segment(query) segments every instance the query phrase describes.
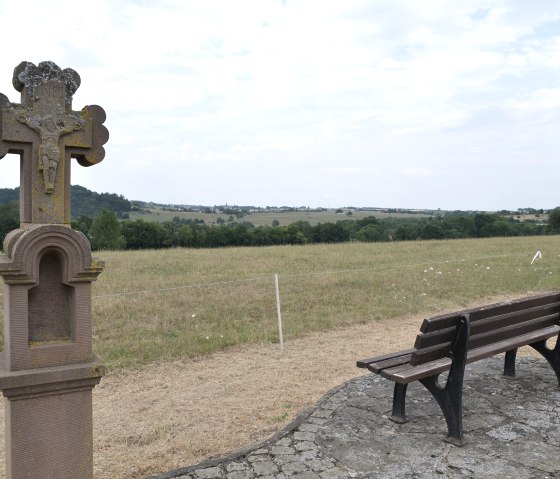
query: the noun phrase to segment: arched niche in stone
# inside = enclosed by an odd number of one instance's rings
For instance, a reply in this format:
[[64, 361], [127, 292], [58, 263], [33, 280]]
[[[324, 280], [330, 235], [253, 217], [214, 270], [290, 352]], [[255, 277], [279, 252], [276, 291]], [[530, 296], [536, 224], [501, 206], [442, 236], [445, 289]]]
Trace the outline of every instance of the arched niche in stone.
[[73, 319], [75, 315], [75, 293], [74, 288], [69, 282], [65, 275], [67, 259], [64, 250], [56, 248], [47, 248], [41, 252], [37, 259], [38, 263], [38, 281], [36, 286], [31, 287], [28, 291], [28, 343], [30, 347], [39, 347], [46, 344], [53, 344], [59, 342], [72, 341], [75, 337], [75, 325]]
[[4, 330], [4, 354], [5, 368], [14, 371], [89, 362], [93, 360], [92, 345], [91, 295], [91, 283], [102, 270], [103, 264], [92, 258], [88, 241], [83, 234], [61, 225], [37, 225], [11, 232], [4, 242], [5, 255], [0, 258], [0, 271], [5, 283]]

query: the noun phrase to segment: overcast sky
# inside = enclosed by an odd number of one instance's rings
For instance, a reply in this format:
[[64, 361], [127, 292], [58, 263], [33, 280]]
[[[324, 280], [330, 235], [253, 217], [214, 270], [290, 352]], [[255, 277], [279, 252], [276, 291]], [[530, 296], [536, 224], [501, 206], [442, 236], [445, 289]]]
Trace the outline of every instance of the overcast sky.
[[[213, 204], [315, 206], [364, 206], [494, 210], [526, 207], [551, 208], [560, 205], [560, 8], [559, 0], [158, 0], [34, 1], [0, 0], [1, 43], [0, 90], [13, 101], [21, 100], [11, 84], [14, 67], [24, 60], [37, 64], [45, 59], [76, 70], [83, 80], [72, 105], [76, 111], [89, 104], [100, 104], [107, 112], [110, 137], [104, 162], [90, 168], [72, 165], [72, 181], [95, 191], [123, 194], [126, 198], [177, 204]], [[18, 158], [10, 154], [0, 161], [0, 188], [19, 185]]]

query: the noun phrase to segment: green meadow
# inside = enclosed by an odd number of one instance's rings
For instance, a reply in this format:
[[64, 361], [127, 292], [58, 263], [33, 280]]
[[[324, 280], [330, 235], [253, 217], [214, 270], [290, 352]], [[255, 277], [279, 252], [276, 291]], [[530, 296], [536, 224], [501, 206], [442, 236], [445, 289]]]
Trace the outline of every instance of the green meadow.
[[[273, 275], [279, 275], [284, 338], [286, 342], [312, 331], [325, 330], [387, 318], [398, 319], [409, 314], [434, 315], [445, 310], [464, 308], [474, 303], [501, 297], [515, 297], [558, 289], [560, 278], [560, 236], [534, 237], [380, 243], [352, 243], [329, 245], [286, 246], [253, 248], [144, 250], [119, 252], [103, 251], [95, 254], [106, 262], [105, 269], [93, 286], [94, 345], [96, 352], [110, 368], [128, 368], [152, 362], [203, 355], [240, 344], [278, 341], [277, 314]], [[542, 257], [530, 265], [536, 251], [541, 251]]]

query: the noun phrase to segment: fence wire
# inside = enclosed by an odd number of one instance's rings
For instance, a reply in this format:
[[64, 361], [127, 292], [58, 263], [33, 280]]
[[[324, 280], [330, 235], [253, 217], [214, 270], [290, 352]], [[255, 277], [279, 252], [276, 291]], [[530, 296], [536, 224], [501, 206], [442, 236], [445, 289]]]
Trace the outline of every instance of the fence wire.
[[[417, 267], [423, 267], [429, 265], [438, 264], [461, 263], [469, 261], [481, 261], [508, 257], [534, 255], [533, 251], [528, 252], [512, 253], [499, 255], [483, 256], [472, 258], [452, 259], [442, 260], [438, 262], [424, 262], [400, 264], [391, 264], [374, 268], [363, 268], [301, 273], [278, 274], [278, 278], [284, 278], [307, 277], [329, 275], [354, 273], [373, 272], [394, 269], [401, 269]], [[241, 279], [191, 284], [178, 285], [172, 287], [119, 292], [99, 295], [94, 295], [93, 298], [97, 299], [121, 296], [137, 295], [153, 293], [167, 292], [187, 289], [229, 285], [239, 283], [263, 281], [269, 281], [274, 278], [274, 274], [263, 276]]]

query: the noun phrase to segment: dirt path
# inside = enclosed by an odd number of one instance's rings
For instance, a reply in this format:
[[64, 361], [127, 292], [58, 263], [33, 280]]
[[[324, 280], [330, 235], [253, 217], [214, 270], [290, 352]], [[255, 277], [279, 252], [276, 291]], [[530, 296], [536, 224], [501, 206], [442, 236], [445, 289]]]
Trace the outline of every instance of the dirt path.
[[[197, 463], [210, 457], [223, 455], [267, 438], [288, 423], [299, 413], [316, 402], [325, 392], [351, 378], [364, 373], [355, 367], [356, 359], [410, 347], [418, 330], [422, 318], [416, 316], [387, 321], [379, 321], [346, 329], [313, 334], [287, 343], [283, 354], [277, 345], [260, 345], [225, 351], [201, 359], [151, 365], [138, 370], [109, 374], [94, 391], [95, 455], [95, 478], [100, 479], [136, 479]], [[0, 417], [1, 428], [5, 421]], [[1, 463], [0, 474], [5, 470]]]
[[[111, 375], [103, 380], [94, 393], [95, 421], [95, 457], [96, 477], [100, 479], [137, 478], [197, 463], [209, 457], [224, 454], [267, 438], [294, 418], [299, 412], [315, 403], [325, 392], [350, 378], [363, 373], [355, 367], [356, 359], [401, 347], [401, 341], [409, 346], [418, 330], [419, 318], [408, 318], [397, 322], [379, 322], [347, 329], [312, 335], [286, 343], [284, 353], [280, 353], [278, 345], [262, 345], [221, 352], [200, 360], [151, 365], [140, 370]], [[395, 333], [397, 325], [399, 341], [382, 341]]]

